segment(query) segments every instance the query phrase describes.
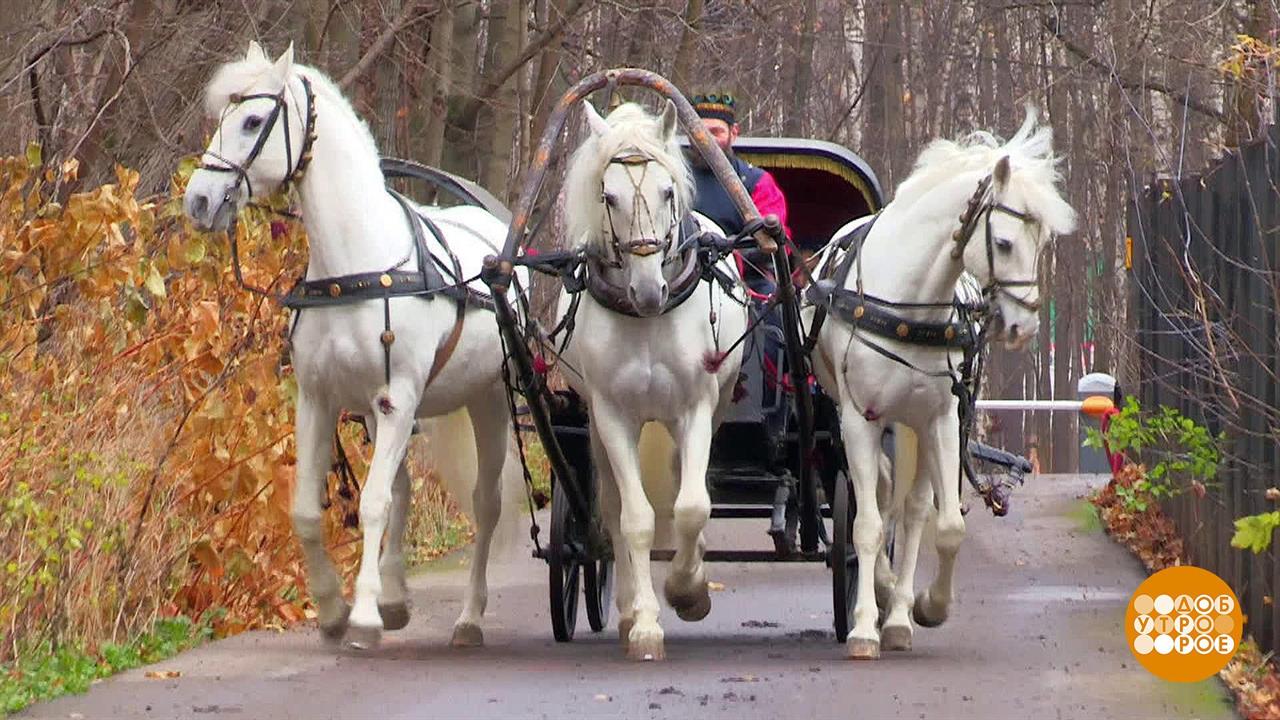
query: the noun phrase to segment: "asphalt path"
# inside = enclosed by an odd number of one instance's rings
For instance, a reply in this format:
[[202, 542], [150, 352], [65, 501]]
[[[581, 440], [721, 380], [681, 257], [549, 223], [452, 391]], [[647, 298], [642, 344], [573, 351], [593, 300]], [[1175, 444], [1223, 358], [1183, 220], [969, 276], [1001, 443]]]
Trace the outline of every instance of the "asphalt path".
[[[410, 579], [415, 617], [406, 629], [388, 634], [379, 650], [363, 654], [325, 647], [313, 626], [286, 632], [252, 632], [203, 646], [164, 662], [96, 683], [87, 694], [33, 706], [19, 718], [410, 718], [713, 717], [736, 718], [1234, 718], [1218, 680], [1186, 685], [1163, 682], [1140, 668], [1127, 648], [1123, 625], [1125, 602], [1145, 575], [1137, 561], [1103, 534], [1079, 498], [1100, 478], [1042, 475], [1015, 492], [1011, 515], [995, 519], [976, 501], [967, 517], [969, 532], [958, 561], [958, 596], [949, 621], [938, 629], [918, 629], [910, 653], [886, 653], [875, 662], [848, 662], [832, 631], [830, 574], [821, 564], [719, 564], [711, 566], [713, 610], [702, 623], [684, 623], [664, 608], [668, 660], [657, 664], [626, 661], [613, 626], [598, 635], [589, 632], [583, 612], [575, 642], [554, 643], [548, 618], [546, 565], [529, 557], [526, 545], [510, 549], [493, 567], [484, 647], [460, 650], [448, 646], [465, 581], [465, 552], [445, 559]], [[711, 548], [770, 548], [762, 521], [712, 521]], [[925, 559], [918, 588], [932, 575], [932, 561]], [[177, 671], [170, 679], [147, 678], [147, 671]], [[661, 583], [666, 566], [658, 565], [654, 580]]]

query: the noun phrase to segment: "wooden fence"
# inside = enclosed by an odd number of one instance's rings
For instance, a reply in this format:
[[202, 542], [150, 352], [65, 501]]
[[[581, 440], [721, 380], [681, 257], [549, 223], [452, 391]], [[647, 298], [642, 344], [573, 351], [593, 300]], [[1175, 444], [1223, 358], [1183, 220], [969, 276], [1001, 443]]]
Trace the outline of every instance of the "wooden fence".
[[1145, 409], [1170, 404], [1228, 438], [1218, 484], [1201, 497], [1190, 491], [1165, 504], [1186, 541], [1191, 563], [1217, 573], [1238, 592], [1247, 618], [1246, 629], [1265, 650], [1280, 650], [1280, 605], [1274, 602], [1280, 577], [1280, 554], [1275, 549], [1260, 555], [1230, 547], [1234, 518], [1280, 508], [1264, 497], [1266, 489], [1280, 484], [1280, 396], [1277, 312], [1280, 296], [1280, 130], [1273, 126], [1262, 140], [1232, 152], [1204, 174], [1177, 180], [1156, 180], [1135, 198], [1128, 217], [1131, 316], [1136, 322], [1138, 393]]

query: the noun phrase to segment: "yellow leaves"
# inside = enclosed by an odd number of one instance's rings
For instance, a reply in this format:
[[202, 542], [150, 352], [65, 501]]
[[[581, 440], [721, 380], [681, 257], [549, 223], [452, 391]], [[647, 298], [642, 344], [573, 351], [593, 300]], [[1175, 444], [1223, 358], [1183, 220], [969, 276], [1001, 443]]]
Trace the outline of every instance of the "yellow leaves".
[[43, 164], [42, 155], [42, 148], [38, 143], [32, 142], [27, 145], [25, 156], [28, 168], [35, 169], [39, 167]]
[[144, 283], [147, 290], [155, 297], [162, 298], [166, 297], [166, 290], [164, 278], [160, 273], [158, 267], [153, 263], [149, 263], [149, 268]]

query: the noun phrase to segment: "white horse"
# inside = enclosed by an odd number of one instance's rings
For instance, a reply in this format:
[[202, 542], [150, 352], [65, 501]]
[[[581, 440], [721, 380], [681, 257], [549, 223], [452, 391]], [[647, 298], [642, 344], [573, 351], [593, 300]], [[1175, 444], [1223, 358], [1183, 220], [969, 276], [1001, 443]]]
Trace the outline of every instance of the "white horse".
[[[665, 656], [658, 604], [650, 574], [650, 553], [655, 537], [655, 510], [649, 500], [675, 495], [673, 508], [676, 551], [664, 589], [667, 601], [684, 620], [701, 620], [711, 605], [702, 558], [706, 546], [702, 534], [712, 508], [705, 478], [713, 432], [731, 398], [743, 355], [740, 347], [725, 356], [720, 355], [746, 330], [747, 309], [717, 283], [694, 282], [692, 294], [676, 303], [685, 292], [688, 251], [680, 247], [682, 222], [691, 207], [693, 182], [676, 138], [676, 112], [670, 102], [659, 120], [633, 104], [623, 104], [605, 119], [584, 102], [591, 134], [570, 160], [563, 194], [570, 242], [587, 253], [589, 286], [577, 310], [576, 331], [563, 356], [566, 379], [589, 406], [591, 445], [603, 519], [612, 537], [616, 567], [620, 636], [631, 659], [656, 660]], [[559, 301], [561, 314], [570, 311], [571, 297], [564, 293]], [[736, 283], [736, 270], [729, 261], [719, 266]]]
[[[1050, 127], [1038, 125], [1032, 112], [1012, 139], [1002, 145], [989, 133], [976, 133], [958, 143], [939, 139], [928, 146], [870, 230], [843, 285], [844, 291], [865, 293], [865, 305], [886, 308], [882, 302], [931, 304], [935, 307], [889, 308], [899, 317], [885, 334], [873, 333], [864, 325], [855, 331], [849, 319], [863, 315], [856, 309], [846, 318], [831, 317], [820, 329], [814, 366], [820, 383], [839, 398], [842, 433], [857, 510], [852, 536], [860, 567], [871, 568], [884, 546], [884, 521], [876, 490], [880, 435], [888, 423], [898, 424], [894, 505], [903, 505], [905, 536], [895, 540], [901, 559], [882, 630], [877, 629], [878, 610], [874, 585], [881, 572], [859, 574], [854, 624], [846, 640], [850, 658], [878, 658], [882, 636], [887, 649], [909, 649], [913, 632], [911, 620], [929, 627], [944, 622], [950, 609], [955, 558], [966, 529], [960, 508], [960, 427], [948, 369], [959, 366], [963, 354], [957, 349], [902, 342], [893, 334], [911, 332], [911, 324], [955, 321], [951, 304], [963, 270], [976, 277], [990, 306], [991, 334], [1013, 348], [1022, 348], [1038, 333], [1038, 260], [1052, 236], [1073, 231], [1076, 214], [1060, 195]], [[940, 561], [934, 583], [918, 597], [913, 597], [915, 565], [922, 530], [937, 499], [936, 543]], [[833, 245], [820, 262], [840, 263], [843, 251]]]
[[[500, 478], [507, 452], [510, 418], [501, 375], [502, 355], [494, 314], [440, 293], [423, 297], [382, 295], [383, 288], [416, 282], [421, 270], [411, 223], [425, 222], [387, 191], [373, 137], [334, 84], [316, 69], [293, 63], [292, 46], [274, 62], [253, 42], [244, 58], [221, 66], [206, 89], [206, 107], [220, 124], [186, 190], [185, 210], [195, 224], [206, 230], [226, 230], [244, 204], [296, 182], [309, 244], [307, 296], [357, 297], [342, 305], [321, 300], [294, 314], [291, 355], [297, 381], [297, 475], [292, 516], [307, 562], [323, 637], [366, 648], [377, 645], [383, 629], [402, 629], [409, 619], [402, 543], [411, 487], [404, 460], [416, 419], [452, 415], [439, 425], [453, 437], [467, 436], [461, 408], [469, 415], [476, 450], [475, 467], [446, 475], [456, 498], [471, 490], [477, 531], [474, 561], [464, 607], [454, 626], [454, 645], [479, 645], [484, 641], [479, 623], [487, 601], [486, 569], [490, 543], [501, 512]], [[375, 443], [373, 457], [360, 500], [363, 549], [353, 606], [348, 609], [337, 574], [324, 547], [322, 508], [336, 422], [343, 409], [363, 414]], [[505, 224], [481, 208], [425, 210], [457, 258], [460, 276], [439, 240], [424, 228], [425, 250], [440, 262], [444, 278], [470, 278], [505, 236]], [[469, 459], [469, 447], [447, 450]]]

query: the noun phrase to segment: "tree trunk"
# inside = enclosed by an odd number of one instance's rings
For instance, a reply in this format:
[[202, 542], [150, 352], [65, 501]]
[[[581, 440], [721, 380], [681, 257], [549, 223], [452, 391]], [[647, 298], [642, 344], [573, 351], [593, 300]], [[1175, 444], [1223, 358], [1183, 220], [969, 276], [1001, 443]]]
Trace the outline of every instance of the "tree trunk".
[[448, 99], [451, 93], [454, 66], [453, 59], [455, 10], [454, 1], [445, 1], [431, 26], [426, 59], [426, 69], [422, 85], [422, 100], [412, 115], [417, 121], [413, 133], [421, 143], [421, 161], [430, 166], [439, 167], [443, 162], [445, 130], [448, 118]]
[[813, 76], [814, 50], [817, 25], [817, 0], [805, 0], [803, 16], [795, 52], [792, 58], [793, 67], [790, 101], [786, 110], [786, 121], [783, 134], [793, 137], [801, 137], [806, 135], [805, 120], [810, 107], [809, 102]]
[[[512, 77], [502, 84], [481, 114], [477, 144], [483, 154], [480, 183], [501, 199], [508, 195], [508, 178], [512, 163], [516, 118], [519, 102], [517, 77]], [[490, 5], [488, 42], [486, 52], [485, 74], [487, 80], [514, 61], [521, 51], [527, 22], [526, 4], [522, 0], [494, 0]]]
[[694, 53], [701, 26], [704, 9], [704, 0], [688, 0], [683, 17], [684, 21], [672, 74], [672, 79], [678, 89], [686, 93], [690, 92], [690, 84], [692, 77]]

